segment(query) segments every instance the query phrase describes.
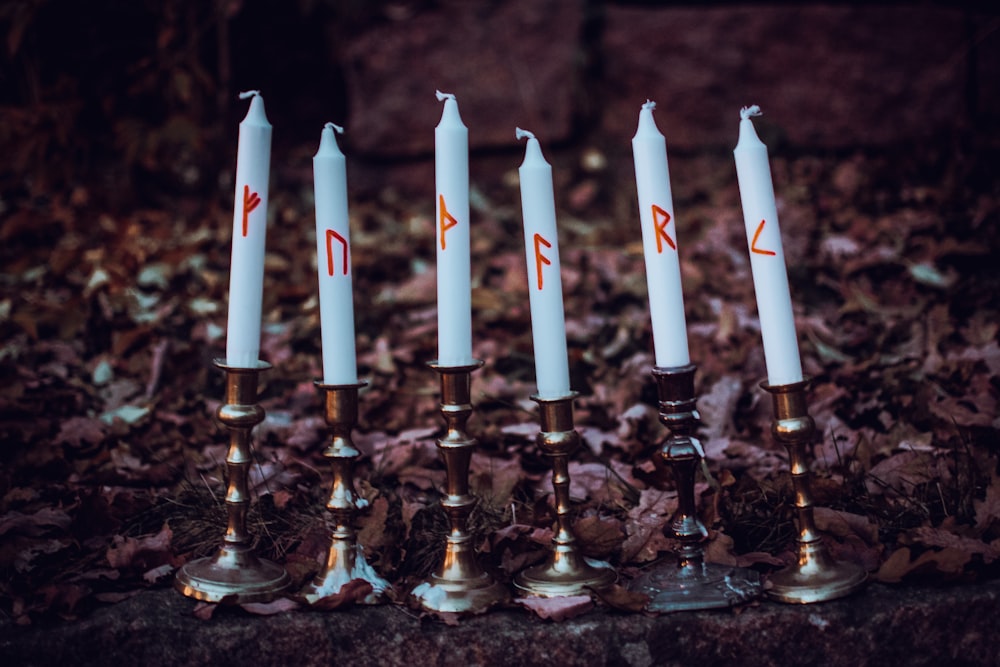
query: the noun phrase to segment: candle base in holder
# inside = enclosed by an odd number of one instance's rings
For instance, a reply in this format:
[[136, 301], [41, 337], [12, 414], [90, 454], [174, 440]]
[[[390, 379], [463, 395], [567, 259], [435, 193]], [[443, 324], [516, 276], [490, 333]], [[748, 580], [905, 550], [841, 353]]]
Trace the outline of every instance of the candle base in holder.
[[322, 454], [330, 461], [333, 474], [330, 496], [326, 504], [334, 520], [334, 527], [324, 567], [300, 593], [308, 602], [313, 603], [325, 597], [338, 594], [347, 583], [357, 580], [368, 581], [372, 589], [370, 593], [356, 602], [364, 604], [376, 604], [382, 601], [390, 586], [365, 560], [352, 523], [359, 504], [354, 488], [353, 466], [360, 453], [351, 441], [351, 432], [358, 418], [358, 391], [366, 382], [342, 385], [328, 385], [316, 382], [317, 387], [325, 393], [324, 409], [326, 421], [332, 433], [331, 443]]
[[287, 589], [292, 580], [282, 566], [255, 556], [251, 550], [252, 540], [246, 528], [249, 500], [247, 480], [249, 466], [252, 460], [249, 447], [251, 429], [264, 419], [264, 412], [257, 402], [257, 381], [259, 373], [270, 368], [269, 364], [259, 361], [254, 368], [240, 368], [229, 366], [222, 360], [216, 360], [215, 365], [226, 372], [226, 402], [218, 409], [217, 418], [230, 432], [230, 446], [226, 457], [228, 483], [225, 501], [228, 515], [227, 527], [221, 547], [215, 556], [189, 562], [178, 571], [175, 580], [175, 588], [184, 595], [201, 601], [239, 604], [272, 600]]
[[806, 452], [815, 432], [815, 424], [808, 412], [806, 398], [807, 381], [781, 385], [761, 383], [761, 387], [771, 394], [774, 408], [773, 437], [788, 449], [794, 491], [799, 535], [797, 539], [798, 549], [797, 563], [771, 575], [769, 579], [771, 585], [767, 592], [768, 597], [781, 602], [793, 604], [807, 604], [840, 598], [860, 590], [866, 583], [867, 573], [863, 568], [853, 563], [837, 561], [830, 556], [815, 525]]
[[576, 393], [563, 397], [548, 400], [537, 396], [531, 398], [540, 405], [540, 431], [537, 440], [541, 452], [552, 459], [556, 517], [552, 549], [546, 561], [540, 565], [528, 568], [515, 576], [514, 587], [523, 594], [545, 597], [556, 597], [581, 595], [610, 586], [617, 580], [617, 573], [605, 562], [584, 558], [579, 552], [569, 519], [570, 511], [568, 457], [579, 445], [580, 439], [573, 426], [572, 402]]
[[410, 593], [410, 599], [425, 610], [442, 613], [480, 613], [510, 598], [507, 589], [481, 568], [477, 561], [472, 535], [467, 529], [468, 518], [476, 501], [469, 492], [469, 468], [476, 441], [465, 433], [465, 425], [472, 411], [471, 398], [471, 372], [482, 366], [482, 361], [466, 366], [442, 366], [433, 361], [430, 366], [439, 373], [441, 385], [441, 412], [447, 424], [446, 435], [436, 442], [447, 469], [446, 492], [442, 505], [449, 519], [450, 529], [446, 542], [444, 560], [438, 569], [425, 581], [417, 585]]
[[695, 433], [700, 417], [695, 406], [694, 383], [695, 366], [690, 364], [682, 367], [652, 369], [658, 388], [660, 421], [669, 429], [670, 435], [659, 448], [653, 460], [660, 475], [665, 477], [667, 468], [672, 470], [678, 496], [678, 509], [663, 530], [681, 543], [675, 564], [658, 566], [633, 580], [629, 586], [630, 590], [644, 593], [650, 597], [647, 610], [657, 612], [668, 612], [729, 607], [749, 601], [759, 595], [761, 587], [759, 575], [754, 571], [720, 564], [706, 563], [701, 543], [707, 536], [707, 530], [697, 516], [694, 484], [697, 470], [704, 456], [703, 448]]

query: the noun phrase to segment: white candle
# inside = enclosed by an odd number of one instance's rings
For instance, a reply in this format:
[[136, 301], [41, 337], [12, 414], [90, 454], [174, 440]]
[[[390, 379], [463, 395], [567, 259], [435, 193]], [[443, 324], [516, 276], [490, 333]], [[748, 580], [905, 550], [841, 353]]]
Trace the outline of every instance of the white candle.
[[519, 169], [533, 343], [536, 372], [537, 392], [541, 398], [560, 398], [570, 394], [568, 359], [551, 165], [544, 159], [538, 142], [532, 133], [516, 128], [517, 139], [527, 138], [525, 158]]
[[665, 140], [657, 128], [652, 115], [656, 103], [648, 101], [641, 108], [637, 130], [632, 142], [652, 326], [656, 365], [660, 367], [679, 367], [690, 363], [678, 252], [677, 238]]
[[738, 143], [734, 152], [760, 323], [769, 385], [779, 385], [797, 382], [803, 380], [796, 333], [767, 151], [756, 133], [750, 117], [761, 114], [759, 107], [742, 108]]
[[463, 366], [473, 363], [471, 337], [470, 228], [468, 142], [468, 130], [461, 120], [455, 95], [437, 92], [437, 99], [445, 103], [441, 120], [435, 129], [436, 233], [438, 327], [438, 364], [442, 366]]
[[323, 380], [325, 384], [335, 385], [355, 384], [357, 380], [355, 335], [346, 170], [346, 159], [337, 144], [334, 130], [342, 134], [343, 128], [327, 122], [322, 132], [319, 149], [313, 159], [320, 313], [322, 342]]
[[240, 99], [251, 98], [250, 107], [239, 128], [237, 165], [227, 331], [226, 362], [229, 366], [245, 368], [256, 366], [259, 355], [262, 308], [266, 222], [272, 128], [266, 117], [263, 100], [258, 91], [240, 93]]

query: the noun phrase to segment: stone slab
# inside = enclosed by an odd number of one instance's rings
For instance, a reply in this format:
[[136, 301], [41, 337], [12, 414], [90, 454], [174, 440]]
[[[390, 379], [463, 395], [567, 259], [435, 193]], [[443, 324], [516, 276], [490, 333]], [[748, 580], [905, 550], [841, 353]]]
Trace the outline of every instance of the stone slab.
[[101, 609], [86, 619], [49, 628], [26, 628], [0, 623], [0, 655], [5, 665], [141, 665], [145, 667], [215, 665], [382, 665], [596, 665], [739, 665], [746, 667], [807, 664], [857, 667], [861, 665], [996, 665], [1000, 651], [996, 620], [1000, 607], [1000, 580], [970, 585], [938, 586], [870, 586], [854, 597], [811, 606], [788, 606], [766, 601], [735, 611], [686, 612], [660, 616], [597, 611], [560, 623], [544, 621], [522, 610], [501, 610], [463, 620], [457, 627], [415, 617], [411, 611], [395, 606], [366, 607], [334, 612], [292, 612], [268, 616], [252, 616], [239, 609], [219, 609], [208, 622], [191, 616], [195, 603], [170, 590], [147, 591], [121, 603]]

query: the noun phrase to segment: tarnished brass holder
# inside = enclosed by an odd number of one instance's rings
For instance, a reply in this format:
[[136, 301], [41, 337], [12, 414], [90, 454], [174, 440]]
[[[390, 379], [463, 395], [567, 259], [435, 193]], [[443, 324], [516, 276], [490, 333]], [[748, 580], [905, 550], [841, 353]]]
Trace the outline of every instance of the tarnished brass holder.
[[381, 602], [390, 585], [365, 560], [362, 547], [358, 544], [353, 522], [356, 511], [365, 505], [365, 501], [356, 496], [353, 473], [354, 464], [361, 455], [352, 442], [351, 433], [358, 420], [358, 391], [368, 383], [363, 382], [343, 385], [328, 385], [317, 382], [316, 386], [325, 394], [325, 418], [332, 435], [330, 443], [322, 454], [330, 461], [333, 477], [331, 492], [326, 505], [333, 517], [333, 529], [325, 566], [312, 581], [303, 588], [300, 595], [311, 602], [339, 593], [344, 585], [355, 580], [365, 580], [372, 586], [372, 592], [358, 602], [372, 605]]
[[646, 609], [657, 612], [668, 612], [729, 607], [746, 602], [759, 595], [761, 587], [759, 575], [752, 570], [705, 562], [702, 543], [707, 536], [707, 530], [698, 517], [695, 490], [695, 476], [705, 454], [702, 445], [695, 435], [700, 419], [696, 406], [694, 387], [695, 366], [691, 364], [680, 367], [654, 367], [652, 373], [657, 383], [660, 422], [671, 431], [652, 457], [661, 479], [666, 478], [668, 467], [672, 472], [678, 495], [678, 508], [664, 527], [664, 532], [680, 542], [677, 564], [667, 563], [645, 572], [630, 583], [630, 590], [643, 592], [651, 598]]
[[482, 361], [466, 366], [442, 366], [435, 362], [428, 364], [440, 375], [441, 391], [441, 412], [447, 425], [445, 436], [436, 442], [446, 466], [446, 492], [442, 504], [450, 523], [443, 562], [430, 578], [415, 587], [409, 594], [421, 607], [429, 611], [455, 613], [479, 613], [509, 597], [506, 587], [494, 580], [477, 562], [473, 537], [467, 529], [468, 519], [476, 501], [469, 491], [469, 468], [476, 441], [465, 433], [466, 423], [472, 411], [471, 398], [471, 372], [481, 367]]
[[521, 571], [515, 578], [515, 587], [522, 593], [544, 597], [580, 595], [609, 586], [617, 580], [617, 575], [607, 562], [585, 559], [577, 548], [570, 521], [570, 507], [568, 457], [581, 444], [579, 435], [574, 429], [572, 403], [576, 392], [563, 397], [548, 399], [533, 395], [532, 399], [539, 404], [541, 430], [536, 441], [543, 454], [552, 459], [554, 493], [556, 514], [552, 550], [544, 563]]
[[243, 603], [268, 601], [283, 592], [291, 583], [289, 575], [280, 565], [257, 557], [251, 551], [252, 539], [247, 530], [247, 515], [249, 504], [248, 473], [252, 460], [250, 449], [250, 435], [253, 427], [263, 421], [265, 412], [257, 403], [258, 374], [271, 368], [270, 364], [260, 361], [253, 368], [238, 368], [227, 365], [224, 360], [216, 360], [215, 365], [226, 372], [225, 403], [217, 410], [217, 419], [229, 430], [230, 444], [226, 459], [228, 480], [225, 500], [228, 518], [222, 546], [214, 556], [191, 561], [180, 569], [175, 579], [175, 588], [186, 596], [209, 602]]
[[837, 561], [830, 556], [815, 525], [807, 459], [807, 448], [811, 444], [815, 431], [815, 424], [807, 410], [806, 393], [808, 380], [784, 385], [772, 385], [762, 382], [761, 387], [771, 394], [774, 408], [773, 437], [788, 449], [798, 523], [798, 562], [770, 576], [771, 586], [766, 595], [784, 603], [805, 604], [835, 599], [851, 594], [864, 586], [868, 574], [863, 568], [853, 563]]

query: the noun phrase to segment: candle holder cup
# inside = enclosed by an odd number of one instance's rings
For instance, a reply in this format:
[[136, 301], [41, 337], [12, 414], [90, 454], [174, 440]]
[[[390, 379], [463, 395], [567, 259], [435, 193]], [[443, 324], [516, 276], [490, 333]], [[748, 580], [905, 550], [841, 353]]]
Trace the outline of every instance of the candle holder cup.
[[772, 434], [788, 451], [793, 485], [798, 527], [798, 552], [795, 564], [773, 574], [769, 578], [771, 586], [767, 591], [768, 597], [781, 602], [796, 604], [806, 604], [844, 597], [862, 588], [867, 580], [867, 572], [856, 564], [834, 560], [830, 555], [815, 525], [807, 459], [807, 450], [815, 433], [815, 424], [807, 410], [806, 393], [809, 381], [804, 381], [782, 385], [771, 385], [763, 381], [760, 386], [772, 396], [774, 415]]
[[469, 469], [476, 440], [465, 433], [465, 425], [473, 409], [471, 403], [471, 372], [483, 366], [480, 360], [464, 366], [443, 366], [434, 361], [428, 365], [440, 375], [441, 397], [440, 411], [447, 425], [446, 436], [437, 440], [437, 446], [446, 466], [446, 490], [442, 505], [449, 519], [450, 529], [446, 539], [444, 559], [438, 569], [425, 581], [417, 585], [410, 593], [411, 600], [427, 611], [450, 613], [480, 613], [510, 598], [506, 587], [494, 580], [477, 562], [473, 538], [467, 527], [469, 516], [475, 504], [475, 499], [469, 492]]
[[367, 581], [371, 586], [371, 593], [356, 601], [365, 604], [375, 604], [383, 601], [390, 586], [365, 560], [362, 547], [358, 544], [353, 522], [357, 510], [363, 507], [364, 501], [358, 498], [355, 491], [353, 471], [354, 465], [360, 454], [352, 442], [351, 433], [358, 420], [358, 391], [368, 383], [362, 382], [340, 385], [330, 385], [317, 382], [316, 387], [324, 393], [324, 415], [331, 432], [331, 441], [322, 454], [330, 461], [333, 477], [330, 495], [326, 505], [333, 518], [333, 528], [325, 565], [312, 581], [300, 593], [307, 601], [312, 602], [339, 593], [345, 584], [357, 580]]
[[617, 579], [617, 573], [606, 562], [587, 559], [579, 552], [570, 522], [570, 509], [568, 457], [580, 444], [579, 434], [574, 430], [572, 404], [576, 392], [566, 396], [552, 399], [531, 396], [540, 405], [540, 430], [537, 443], [543, 454], [552, 459], [552, 475], [556, 514], [552, 548], [545, 562], [522, 571], [516, 575], [514, 582], [517, 590], [524, 594], [543, 597], [554, 597], [580, 595], [611, 586]]
[[247, 530], [247, 516], [249, 504], [248, 471], [252, 461], [250, 450], [250, 434], [254, 426], [263, 421], [265, 414], [257, 402], [258, 374], [272, 367], [261, 360], [253, 368], [230, 367], [224, 360], [216, 360], [215, 365], [226, 373], [225, 403], [217, 410], [217, 419], [229, 430], [230, 444], [226, 459], [228, 480], [225, 500], [228, 517], [222, 545], [214, 556], [195, 560], [184, 565], [175, 576], [175, 588], [184, 595], [202, 601], [231, 603], [266, 602], [276, 597], [287, 589], [291, 581], [285, 569], [279, 565], [256, 556], [252, 551], [252, 539]]
[[695, 490], [695, 475], [704, 457], [703, 447], [695, 434], [700, 419], [694, 393], [695, 365], [690, 364], [679, 367], [655, 367], [652, 372], [657, 383], [660, 422], [671, 431], [652, 457], [662, 483], [671, 470], [677, 490], [679, 507], [664, 527], [664, 533], [680, 542], [676, 564], [661, 565], [645, 572], [630, 583], [629, 590], [643, 592], [651, 598], [646, 609], [656, 612], [668, 612], [729, 607], [749, 601], [759, 595], [761, 588], [759, 575], [754, 571], [725, 565], [705, 562], [702, 544], [708, 532], [698, 517]]

